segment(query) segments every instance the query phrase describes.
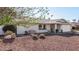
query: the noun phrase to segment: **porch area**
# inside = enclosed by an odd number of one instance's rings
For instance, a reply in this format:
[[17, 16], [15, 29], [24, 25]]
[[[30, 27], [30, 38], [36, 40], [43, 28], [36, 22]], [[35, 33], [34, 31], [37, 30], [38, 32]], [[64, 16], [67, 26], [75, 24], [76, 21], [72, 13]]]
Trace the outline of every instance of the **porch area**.
[[48, 32], [55, 33], [59, 33], [63, 32], [61, 28], [61, 24], [40, 24], [39, 26], [39, 30], [47, 30]]

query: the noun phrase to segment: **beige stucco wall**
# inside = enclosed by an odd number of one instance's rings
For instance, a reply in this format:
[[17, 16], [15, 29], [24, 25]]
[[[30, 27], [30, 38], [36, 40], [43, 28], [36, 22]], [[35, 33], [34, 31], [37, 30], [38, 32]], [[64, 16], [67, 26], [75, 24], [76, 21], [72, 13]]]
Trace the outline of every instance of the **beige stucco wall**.
[[[64, 32], [70, 32], [72, 28], [71, 25], [69, 25], [65, 24], [67, 25], [61, 25], [60, 27], [60, 31], [59, 29], [60, 33], [62, 29], [63, 31]], [[49, 32], [50, 30], [50, 25], [46, 25], [46, 28]]]
[[[32, 26], [28, 29], [36, 30], [39, 30], [39, 25], [38, 24], [36, 25]], [[50, 25], [46, 25], [46, 30], [49, 31], [50, 31]]]
[[46, 25], [46, 28], [49, 32], [50, 30], [50, 25]]
[[[59, 29], [60, 33], [62, 29], [63, 31], [64, 32], [70, 32], [72, 28], [71, 25], [69, 25], [65, 24], [67, 25], [61, 25], [60, 27], [60, 31]], [[30, 29], [35, 30], [39, 30], [39, 25], [35, 25], [29, 28]], [[48, 23], [46, 26], [46, 30], [49, 31], [50, 31], [50, 25]]]

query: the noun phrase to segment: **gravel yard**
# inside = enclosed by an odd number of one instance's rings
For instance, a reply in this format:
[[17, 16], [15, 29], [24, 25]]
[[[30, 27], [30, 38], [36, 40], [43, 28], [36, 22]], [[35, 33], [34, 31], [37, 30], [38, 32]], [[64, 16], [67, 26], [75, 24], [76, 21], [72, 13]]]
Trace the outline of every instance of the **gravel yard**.
[[13, 43], [10, 43], [6, 44], [2, 42], [0, 42], [0, 51], [5, 51], [9, 50], [18, 51], [79, 51], [79, 36], [72, 36], [68, 37], [56, 35], [51, 35], [53, 36], [46, 36], [46, 39], [42, 40], [43, 39], [34, 40], [30, 37], [32, 36], [27, 36], [17, 37]]

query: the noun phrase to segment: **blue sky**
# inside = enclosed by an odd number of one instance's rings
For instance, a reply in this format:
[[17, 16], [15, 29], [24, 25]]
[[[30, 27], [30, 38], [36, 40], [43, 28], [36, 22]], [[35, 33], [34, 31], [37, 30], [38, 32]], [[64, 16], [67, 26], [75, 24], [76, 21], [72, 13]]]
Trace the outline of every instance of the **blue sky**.
[[53, 14], [53, 17], [51, 17], [57, 19], [60, 18], [64, 18], [64, 19], [72, 21], [74, 19], [78, 20], [79, 18], [79, 7], [50, 7], [49, 9], [51, 14]]

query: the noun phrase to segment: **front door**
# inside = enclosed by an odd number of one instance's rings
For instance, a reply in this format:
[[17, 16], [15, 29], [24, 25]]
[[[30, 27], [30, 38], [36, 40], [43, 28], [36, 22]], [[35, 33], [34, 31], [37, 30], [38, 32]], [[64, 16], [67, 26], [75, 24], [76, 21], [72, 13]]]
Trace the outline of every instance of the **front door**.
[[54, 26], [55, 28], [54, 24], [51, 24], [50, 27], [50, 31], [53, 32], [54, 32]]

